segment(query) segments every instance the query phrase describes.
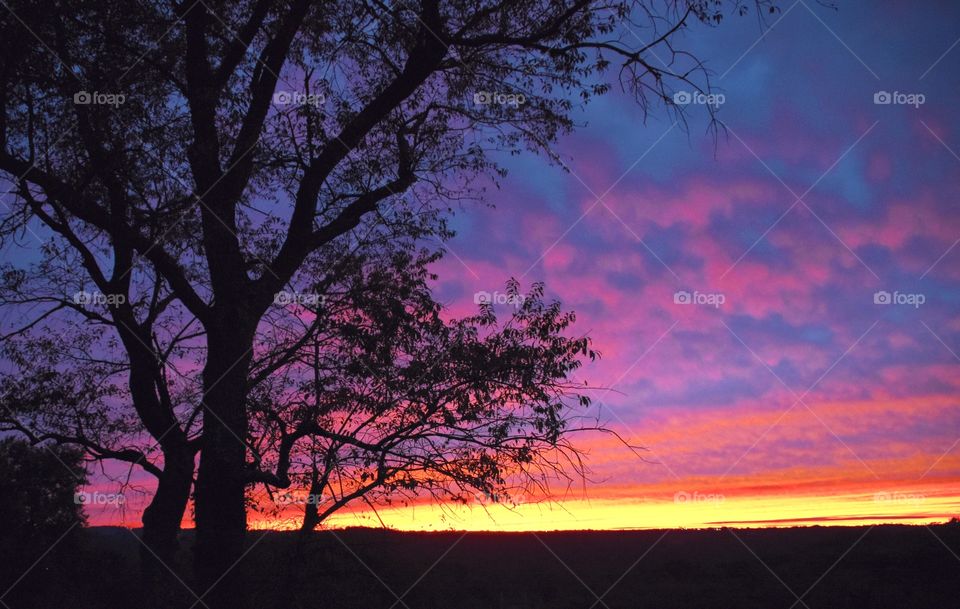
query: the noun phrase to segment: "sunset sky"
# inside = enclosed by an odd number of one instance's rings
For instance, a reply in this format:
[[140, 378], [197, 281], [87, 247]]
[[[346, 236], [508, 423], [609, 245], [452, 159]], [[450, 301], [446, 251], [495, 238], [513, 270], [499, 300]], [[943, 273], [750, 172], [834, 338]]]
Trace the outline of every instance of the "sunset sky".
[[[955, 104], [960, 95], [960, 45], [955, 37], [960, 8], [951, 2], [841, 2], [838, 11], [804, 0], [782, 3], [782, 12], [767, 19], [766, 35], [754, 16], [727, 19], [719, 28], [692, 27], [685, 41], [710, 67], [723, 100], [718, 115], [728, 128], [716, 138], [707, 133], [704, 107], [689, 104], [687, 130], [657, 106], [646, 119], [632, 101], [614, 91], [580, 112], [581, 128], [555, 146], [567, 170], [532, 155], [504, 158], [509, 177], [486, 193], [492, 208], [466, 203], [453, 220], [457, 232], [438, 271], [437, 294], [455, 316], [471, 313], [477, 291], [502, 292], [505, 280], [545, 281], [547, 293], [578, 313], [576, 330], [590, 335], [603, 358], [577, 372], [595, 401], [590, 414], [642, 449], [637, 454], [608, 435], [582, 435], [577, 444], [589, 453], [590, 480], [556, 488], [554, 498], [518, 495], [515, 507], [417, 505], [380, 511], [388, 526], [419, 529], [577, 529], [943, 521], [960, 513], [960, 127]], [[108, 506], [88, 508], [91, 524], [139, 524], [139, 500], [133, 497], [124, 511]], [[377, 526], [378, 517], [360, 509], [337, 516], [332, 524]], [[285, 522], [251, 517], [251, 526], [282, 526]], [[875, 103], [875, 93], [890, 92], [892, 104]], [[106, 490], [117, 485], [94, 478], [94, 487]], [[676, 303], [680, 291], [701, 302]]]

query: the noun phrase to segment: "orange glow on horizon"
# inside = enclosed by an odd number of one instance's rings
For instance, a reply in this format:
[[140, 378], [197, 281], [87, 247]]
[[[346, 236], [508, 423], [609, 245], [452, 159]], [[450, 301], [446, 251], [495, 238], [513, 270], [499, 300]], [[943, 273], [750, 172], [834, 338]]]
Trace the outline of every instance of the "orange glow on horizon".
[[[867, 485], [832, 494], [821, 492], [742, 495], [715, 490], [700, 491], [688, 490], [664, 494], [663, 489], [635, 498], [571, 498], [561, 501], [537, 501], [514, 506], [473, 504], [465, 505], [441, 505], [426, 502], [378, 509], [347, 509], [329, 518], [325, 527], [342, 528], [354, 526], [386, 527], [406, 531], [437, 531], [441, 530], [494, 531], [600, 530], [733, 527], [741, 528], [819, 525], [926, 524], [941, 523], [960, 515], [960, 485], [957, 481], [933, 482], [919, 484], [888, 484], [881, 490], [871, 490]], [[251, 518], [250, 529], [296, 529], [300, 518], [291, 511], [281, 518]]]
[[[960, 515], [960, 454], [947, 443], [914, 443], [897, 438], [896, 428], [944, 418], [957, 410], [956, 399], [949, 395], [927, 395], [901, 400], [811, 402], [821, 420], [801, 408], [785, 414], [772, 409], [731, 412], [708, 408], [698, 411], [697, 417], [666, 414], [648, 419], [641, 428], [648, 461], [638, 462], [637, 455], [609, 435], [583, 436], [579, 444], [596, 482], [568, 489], [552, 489], [551, 498], [515, 496], [515, 508], [477, 503], [467, 505], [439, 504], [417, 499], [374, 510], [358, 502], [332, 515], [322, 526], [334, 528], [365, 526], [414, 531], [457, 530], [490, 531], [744, 527], [777, 527], [802, 525], [923, 524], [943, 522]], [[248, 511], [248, 522], [251, 529], [298, 529], [303, 506], [287, 504], [278, 515], [270, 510], [276, 504], [259, 488], [254, 503], [268, 509]], [[123, 507], [86, 505], [89, 524], [140, 527], [140, 515], [150, 499], [149, 492], [129, 499]], [[854, 449], [836, 440], [830, 430], [849, 435], [864, 418], [871, 421], [871, 430], [883, 441], [882, 450]], [[89, 489], [115, 493], [116, 488], [105, 484]], [[789, 442], [799, 436], [808, 439], [803, 444]], [[189, 529], [193, 524], [188, 515], [182, 524]]]

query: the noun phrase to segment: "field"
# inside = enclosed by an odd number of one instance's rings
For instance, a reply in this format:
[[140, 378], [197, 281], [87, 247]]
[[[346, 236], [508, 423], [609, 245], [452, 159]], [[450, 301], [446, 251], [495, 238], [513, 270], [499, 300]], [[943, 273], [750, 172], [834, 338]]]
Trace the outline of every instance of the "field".
[[[295, 563], [290, 561], [291, 533], [251, 532], [249, 553], [240, 565], [251, 588], [248, 607], [262, 609], [278, 606], [339, 609], [648, 609], [897, 608], [956, 608], [960, 592], [960, 525], [933, 526], [823, 527], [783, 529], [516, 533], [408, 533], [371, 529], [354, 529], [314, 534]], [[75, 609], [110, 607], [203, 607], [177, 578], [188, 582], [191, 532], [184, 532], [182, 559], [158, 598], [142, 599], [137, 568], [139, 543], [127, 529], [93, 528], [80, 531], [74, 547], [52, 552], [2, 600], [12, 609], [55, 606], [65, 602]]]

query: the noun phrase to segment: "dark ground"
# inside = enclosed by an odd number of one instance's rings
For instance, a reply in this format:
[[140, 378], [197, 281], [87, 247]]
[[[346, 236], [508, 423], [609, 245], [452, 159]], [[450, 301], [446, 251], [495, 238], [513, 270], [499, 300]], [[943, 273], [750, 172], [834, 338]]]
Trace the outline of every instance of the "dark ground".
[[[301, 558], [296, 598], [288, 607], [370, 609], [691, 609], [888, 608], [957, 609], [960, 605], [960, 526], [955, 524], [926, 527], [892, 526], [847, 528], [827, 527], [785, 529], [542, 533], [441, 533], [421, 534], [362, 529], [317, 533]], [[94, 528], [79, 531], [76, 546], [51, 552], [1, 600], [12, 609], [67, 607], [74, 609], [149, 606], [151, 599], [164, 608], [187, 607], [197, 600], [171, 575], [159, 598], [145, 599], [138, 588], [137, 554], [141, 544], [125, 529]], [[249, 608], [270, 609], [284, 591], [295, 589], [285, 577], [291, 534], [250, 532], [251, 551], [241, 564], [250, 587]], [[179, 576], [189, 583], [189, 549], [193, 536], [184, 532], [182, 563], [175, 566]], [[3, 581], [13, 581], [16, 557], [2, 556]]]

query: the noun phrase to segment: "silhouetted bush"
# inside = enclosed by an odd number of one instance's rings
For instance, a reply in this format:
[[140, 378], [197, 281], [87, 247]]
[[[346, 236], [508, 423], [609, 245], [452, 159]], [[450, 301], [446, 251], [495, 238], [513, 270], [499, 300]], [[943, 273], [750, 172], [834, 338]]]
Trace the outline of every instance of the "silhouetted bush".
[[4, 567], [0, 572], [0, 593], [9, 590], [3, 600], [11, 607], [40, 606], [40, 599], [54, 600], [51, 596], [61, 594], [49, 584], [69, 581], [78, 557], [78, 533], [84, 521], [81, 503], [78, 499], [78, 489], [85, 481], [85, 472], [79, 451], [57, 446], [34, 446], [22, 440], [6, 438], [0, 441], [0, 553]]

